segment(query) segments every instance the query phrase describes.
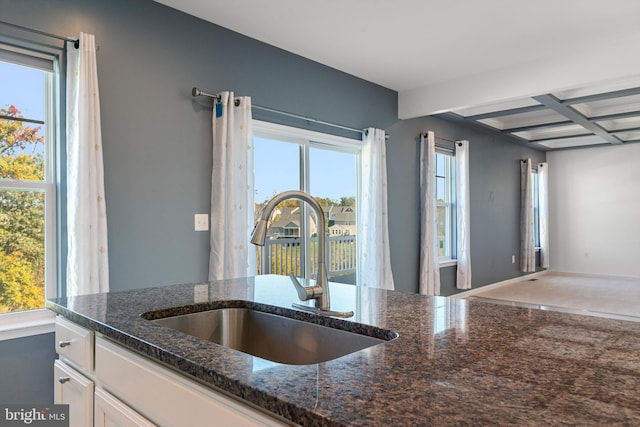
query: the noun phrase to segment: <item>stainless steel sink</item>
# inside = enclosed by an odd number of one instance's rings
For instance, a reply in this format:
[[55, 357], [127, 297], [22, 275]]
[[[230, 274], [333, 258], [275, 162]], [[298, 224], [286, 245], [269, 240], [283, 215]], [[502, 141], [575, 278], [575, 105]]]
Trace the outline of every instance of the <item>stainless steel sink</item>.
[[278, 315], [247, 308], [222, 308], [151, 320], [160, 325], [249, 354], [278, 363], [297, 365], [315, 364], [327, 361], [386, 342], [386, 340]]

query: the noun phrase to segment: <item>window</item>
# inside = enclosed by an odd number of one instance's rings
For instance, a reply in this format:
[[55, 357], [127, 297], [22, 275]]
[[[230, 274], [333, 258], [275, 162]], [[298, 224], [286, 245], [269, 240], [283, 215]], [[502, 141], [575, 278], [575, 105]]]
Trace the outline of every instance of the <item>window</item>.
[[454, 182], [455, 174], [454, 159], [452, 155], [440, 152], [436, 152], [436, 198], [438, 245], [438, 255], [441, 262], [451, 260], [455, 255], [454, 247], [455, 239], [455, 227]]
[[44, 298], [54, 297], [56, 288], [55, 223], [56, 200], [54, 156], [55, 148], [55, 87], [54, 58], [48, 56], [10, 48], [0, 45], [0, 313], [15, 313], [44, 308]]
[[317, 241], [319, 233], [324, 233], [326, 242], [325, 258], [329, 279], [336, 282], [355, 284], [356, 270], [356, 249], [357, 175], [360, 146], [360, 141], [257, 121], [254, 121], [254, 160], [255, 192], [254, 196], [256, 217], [268, 200], [278, 193], [289, 190], [302, 190], [317, 198], [323, 208], [326, 222], [324, 230], [319, 230], [317, 221], [308, 206], [295, 200], [283, 201], [275, 210], [270, 220], [265, 246], [257, 249], [257, 274], [287, 274], [293, 273], [300, 277], [314, 275], [317, 270]]
[[533, 200], [532, 207], [533, 205], [534, 223], [534, 246], [539, 249], [540, 245], [540, 222], [539, 195], [539, 183], [537, 169], [532, 171]]

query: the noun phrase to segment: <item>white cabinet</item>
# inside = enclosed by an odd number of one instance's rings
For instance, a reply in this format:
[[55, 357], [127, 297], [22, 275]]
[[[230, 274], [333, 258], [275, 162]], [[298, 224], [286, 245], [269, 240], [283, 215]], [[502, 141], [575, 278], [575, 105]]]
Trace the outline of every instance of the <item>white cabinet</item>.
[[94, 333], [63, 318], [56, 317], [55, 334], [56, 350], [60, 358], [54, 362], [54, 404], [69, 404], [69, 427], [85, 427], [98, 426], [103, 427], [154, 426], [126, 406], [96, 386], [97, 382], [94, 367]]
[[82, 427], [91, 426], [93, 423], [94, 383], [58, 359], [54, 365], [54, 373], [55, 377], [54, 386], [54, 403], [59, 404], [69, 404], [69, 427]]
[[155, 425], [144, 418], [104, 390], [97, 388], [95, 391], [95, 427], [154, 427]]
[[215, 426], [253, 427], [260, 426], [281, 427], [293, 424], [281, 420], [203, 385], [117, 344], [102, 336], [77, 325], [59, 316], [56, 320], [56, 349], [60, 358], [54, 364], [55, 386], [55, 404], [69, 404], [71, 427], [98, 427], [159, 426], [164, 427]]
[[187, 378], [148, 359], [130, 351], [102, 337], [97, 337], [95, 348], [95, 370], [102, 387], [138, 413], [158, 425], [182, 427], [192, 426], [197, 427], [204, 425], [212, 427], [221, 426], [247, 427], [264, 426], [280, 426], [291, 425], [261, 412]]
[[94, 382], [91, 377], [93, 366], [93, 334], [87, 330], [60, 317], [56, 319], [55, 331], [56, 349], [60, 359], [54, 362], [54, 404], [69, 404], [69, 415], [70, 427], [84, 427], [93, 425]]

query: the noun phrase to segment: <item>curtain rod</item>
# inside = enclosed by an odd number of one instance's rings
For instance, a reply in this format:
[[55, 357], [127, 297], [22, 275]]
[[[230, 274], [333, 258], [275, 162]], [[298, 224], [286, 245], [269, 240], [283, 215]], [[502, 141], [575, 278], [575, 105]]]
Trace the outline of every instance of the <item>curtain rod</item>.
[[[454, 141], [446, 138], [438, 137], [440, 136], [435, 136], [435, 139], [440, 139], [438, 140], [450, 142], [457, 145], [461, 146], [461, 142], [459, 141]], [[436, 147], [441, 148], [449, 149], [450, 151], [450, 147], [436, 144]], [[419, 136], [422, 137], [426, 138], [428, 134], [427, 132], [422, 132], [424, 133], [420, 133]]]
[[[254, 108], [278, 114], [302, 120], [309, 121], [314, 123], [346, 130], [357, 133], [363, 134], [366, 132], [363, 130], [357, 129], [316, 119], [271, 108], [255, 104], [252, 104], [252, 108]], [[212, 94], [194, 87], [193, 86], [192, 92], [192, 96], [204, 96], [208, 97], [213, 98], [219, 102], [221, 100], [221, 96], [218, 94]], [[236, 102], [236, 106], [238, 105]]]
[[65, 37], [50, 33], [38, 30], [33, 29], [26, 27], [10, 23], [4, 21], [0, 21], [0, 25], [5, 25], [13, 28], [21, 30], [52, 38], [68, 42], [73, 42], [76, 49], [79, 47], [79, 39]]

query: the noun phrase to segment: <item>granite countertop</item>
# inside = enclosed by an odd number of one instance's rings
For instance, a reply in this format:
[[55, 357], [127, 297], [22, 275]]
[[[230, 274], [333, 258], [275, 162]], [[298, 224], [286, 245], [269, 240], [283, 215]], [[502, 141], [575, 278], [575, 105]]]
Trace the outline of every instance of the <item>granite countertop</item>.
[[305, 426], [522, 425], [640, 425], [640, 323], [442, 297], [431, 297], [331, 283], [332, 309], [355, 310], [352, 321], [396, 332], [399, 338], [340, 358], [314, 365], [288, 365], [274, 363], [168, 329], [140, 317], [141, 313], [175, 307], [189, 307], [201, 310], [234, 301], [246, 301], [280, 307], [283, 312], [291, 314], [291, 302], [297, 301], [297, 295], [286, 277], [261, 276], [254, 278], [199, 284], [188, 284], [56, 299], [47, 302], [48, 308], [80, 325], [99, 332], [126, 347], [146, 355], [206, 384], [214, 386], [279, 416]]

